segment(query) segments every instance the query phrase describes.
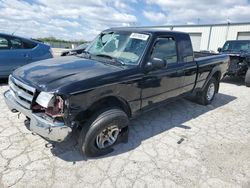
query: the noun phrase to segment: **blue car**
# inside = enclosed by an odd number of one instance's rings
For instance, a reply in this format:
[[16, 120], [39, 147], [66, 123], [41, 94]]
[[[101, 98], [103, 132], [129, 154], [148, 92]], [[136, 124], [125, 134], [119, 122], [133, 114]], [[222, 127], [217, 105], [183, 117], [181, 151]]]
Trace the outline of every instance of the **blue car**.
[[20, 67], [26, 64], [37, 61], [46, 59], [51, 58], [53, 57], [52, 52], [50, 46], [34, 40], [28, 39], [23, 38], [11, 35], [3, 34], [0, 33], [0, 78], [7, 78], [11, 72]]

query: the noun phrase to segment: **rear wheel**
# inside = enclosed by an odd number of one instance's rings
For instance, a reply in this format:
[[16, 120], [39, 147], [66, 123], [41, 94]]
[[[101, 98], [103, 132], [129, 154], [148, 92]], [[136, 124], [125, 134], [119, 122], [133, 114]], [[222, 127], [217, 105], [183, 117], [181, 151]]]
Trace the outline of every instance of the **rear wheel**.
[[104, 155], [112, 151], [113, 151], [112, 146], [114, 146], [117, 142], [122, 133], [123, 129], [128, 126], [128, 121], [129, 123], [128, 117], [126, 113], [120, 109], [116, 108], [108, 108], [110, 109], [105, 109], [98, 112], [90, 118], [89, 122], [86, 123], [83, 128], [80, 135], [79, 136], [79, 144], [81, 153], [89, 157], [95, 157], [99, 156]]
[[250, 69], [249, 67], [245, 77], [245, 85], [248, 87], [250, 87]]
[[203, 104], [201, 105], [206, 105], [210, 104], [213, 100], [215, 95], [218, 90], [219, 86], [219, 82], [220, 81], [216, 80], [213, 76], [208, 83], [204, 90], [198, 93], [197, 94], [197, 99], [198, 103]]

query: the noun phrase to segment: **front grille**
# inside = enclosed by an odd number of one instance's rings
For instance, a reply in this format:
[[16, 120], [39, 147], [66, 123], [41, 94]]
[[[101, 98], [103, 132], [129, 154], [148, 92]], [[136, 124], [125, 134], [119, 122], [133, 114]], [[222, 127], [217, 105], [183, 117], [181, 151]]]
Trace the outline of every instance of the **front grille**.
[[30, 109], [34, 96], [36, 89], [23, 83], [11, 76], [9, 78], [9, 84], [10, 90], [12, 94], [18, 103], [24, 107], [28, 109]]

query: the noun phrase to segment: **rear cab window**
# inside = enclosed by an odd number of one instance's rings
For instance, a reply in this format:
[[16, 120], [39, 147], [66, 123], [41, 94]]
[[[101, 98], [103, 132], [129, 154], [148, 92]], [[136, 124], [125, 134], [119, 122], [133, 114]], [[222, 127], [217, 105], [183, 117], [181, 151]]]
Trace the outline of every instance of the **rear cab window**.
[[180, 54], [179, 53], [180, 59], [180, 61], [184, 63], [193, 63], [194, 61], [194, 54], [192, 45], [190, 37], [188, 34], [183, 34], [182, 37], [181, 41], [179, 41], [179, 46], [178, 46]]

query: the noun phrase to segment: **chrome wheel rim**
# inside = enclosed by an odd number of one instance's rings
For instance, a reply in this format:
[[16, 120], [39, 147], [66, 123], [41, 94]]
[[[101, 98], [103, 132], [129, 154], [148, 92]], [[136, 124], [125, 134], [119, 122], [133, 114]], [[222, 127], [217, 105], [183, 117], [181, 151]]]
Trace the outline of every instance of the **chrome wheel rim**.
[[120, 130], [117, 125], [113, 125], [111, 126], [110, 126], [101, 131], [102, 132], [98, 134], [96, 138], [96, 144], [99, 149], [103, 149], [108, 147], [114, 144], [116, 141], [118, 137]]
[[213, 83], [211, 83], [208, 88], [207, 93], [207, 99], [208, 101], [212, 100], [213, 97], [215, 93], [215, 84]]

